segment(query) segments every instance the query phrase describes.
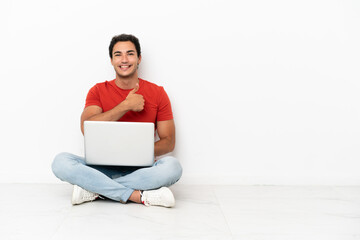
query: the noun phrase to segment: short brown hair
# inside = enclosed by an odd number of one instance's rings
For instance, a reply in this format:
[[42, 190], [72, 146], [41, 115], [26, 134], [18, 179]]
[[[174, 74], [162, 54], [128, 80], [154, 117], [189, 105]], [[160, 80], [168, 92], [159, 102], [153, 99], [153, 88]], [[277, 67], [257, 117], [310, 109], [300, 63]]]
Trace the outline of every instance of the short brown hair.
[[110, 43], [109, 50], [109, 54], [111, 59], [113, 58], [112, 53], [114, 46], [117, 42], [123, 42], [128, 41], [132, 42], [135, 46], [137, 52], [137, 56], [140, 57], [141, 53], [141, 49], [140, 44], [138, 38], [133, 35], [129, 34], [120, 34], [122, 35], [117, 35], [113, 37]]

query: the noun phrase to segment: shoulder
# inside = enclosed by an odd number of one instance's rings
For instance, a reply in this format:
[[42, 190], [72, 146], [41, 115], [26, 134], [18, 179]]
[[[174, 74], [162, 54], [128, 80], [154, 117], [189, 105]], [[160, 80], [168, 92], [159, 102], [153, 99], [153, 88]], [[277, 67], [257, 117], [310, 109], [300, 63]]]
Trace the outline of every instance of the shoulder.
[[162, 86], [158, 86], [158, 85], [149, 81], [139, 78], [140, 82], [140, 88], [142, 85], [145, 89], [154, 90], [160, 90], [164, 88]]
[[97, 83], [89, 90], [92, 91], [102, 91], [109, 88], [110, 86], [111, 88], [113, 83], [114, 84], [113, 82], [115, 81], [113, 80], [109, 81], [106, 81], [98, 83]]
[[160, 96], [164, 94], [165, 92], [164, 88], [162, 86], [158, 86], [157, 84], [150, 82], [146, 80], [140, 79], [140, 90], [141, 88], [143, 92], [144, 90], [144, 93], [150, 94], [154, 96]]
[[113, 85], [115, 81], [116, 80], [112, 80], [110, 81], [106, 81], [98, 83], [95, 84], [96, 87], [101, 88], [106, 88]]
[[140, 89], [142, 89], [143, 93], [148, 94], [146, 95], [151, 95], [152, 98], [156, 98], [158, 99], [160, 98], [164, 95], [166, 95], [166, 93], [163, 87], [164, 86], [158, 86], [157, 84], [150, 82], [146, 80], [140, 79]]

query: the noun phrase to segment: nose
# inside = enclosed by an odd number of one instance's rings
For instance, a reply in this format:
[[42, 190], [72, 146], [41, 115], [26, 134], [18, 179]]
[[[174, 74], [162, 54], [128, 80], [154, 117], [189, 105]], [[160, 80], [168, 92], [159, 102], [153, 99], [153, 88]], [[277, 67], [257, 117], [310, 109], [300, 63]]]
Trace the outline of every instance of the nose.
[[124, 54], [121, 59], [122, 64], [123, 63], [127, 63], [128, 62], [128, 58], [126, 54]]

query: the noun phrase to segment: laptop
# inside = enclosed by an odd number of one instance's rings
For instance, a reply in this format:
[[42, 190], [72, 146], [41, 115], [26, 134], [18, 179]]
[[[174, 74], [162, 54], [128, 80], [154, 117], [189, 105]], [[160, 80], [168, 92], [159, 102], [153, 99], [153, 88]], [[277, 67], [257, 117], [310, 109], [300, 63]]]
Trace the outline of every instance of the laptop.
[[100, 121], [84, 121], [84, 128], [85, 161], [89, 165], [101, 165], [124, 166], [151, 166], [154, 162], [154, 123], [124, 122]]

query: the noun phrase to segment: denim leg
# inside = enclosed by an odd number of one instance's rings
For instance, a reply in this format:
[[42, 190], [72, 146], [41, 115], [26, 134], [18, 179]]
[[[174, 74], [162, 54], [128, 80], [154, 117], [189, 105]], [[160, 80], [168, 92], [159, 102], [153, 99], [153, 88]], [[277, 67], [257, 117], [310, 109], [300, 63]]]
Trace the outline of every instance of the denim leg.
[[157, 160], [153, 166], [139, 169], [125, 176], [113, 179], [118, 183], [126, 187], [133, 189], [140, 190], [144, 190], [157, 189], [163, 186], [169, 186], [177, 182], [180, 178], [182, 174], [182, 168], [179, 162], [176, 158], [169, 156]]
[[96, 166], [89, 166], [85, 164], [84, 158], [68, 153], [59, 153], [55, 158], [52, 164], [52, 171], [58, 178], [62, 180], [81, 187], [91, 192], [97, 193], [106, 197], [112, 199], [116, 201], [126, 202], [133, 192], [134, 190], [119, 183], [111, 179], [111, 175], [115, 174], [117, 173], [110, 168], [107, 168], [102, 166], [98, 166], [98, 170]]

